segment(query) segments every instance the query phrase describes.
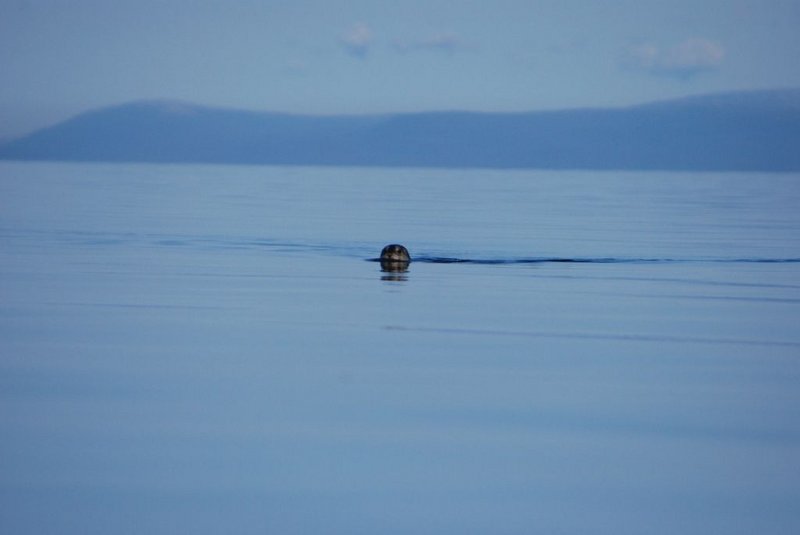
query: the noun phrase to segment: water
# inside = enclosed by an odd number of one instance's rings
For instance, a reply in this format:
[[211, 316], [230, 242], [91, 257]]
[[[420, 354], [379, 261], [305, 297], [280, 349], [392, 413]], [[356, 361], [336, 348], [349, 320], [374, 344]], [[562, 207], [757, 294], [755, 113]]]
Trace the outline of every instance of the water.
[[[1, 163], [0, 179], [0, 532], [17, 534], [328, 533], [545, 533], [584, 534], [797, 533], [800, 528], [800, 175], [359, 169]], [[406, 273], [384, 273], [372, 258], [390, 241], [406, 244], [417, 259]]]

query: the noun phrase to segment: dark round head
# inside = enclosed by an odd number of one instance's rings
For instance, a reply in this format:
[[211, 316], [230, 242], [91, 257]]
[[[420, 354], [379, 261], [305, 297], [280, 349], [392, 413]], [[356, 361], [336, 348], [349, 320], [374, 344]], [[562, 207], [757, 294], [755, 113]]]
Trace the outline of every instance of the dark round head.
[[401, 273], [407, 271], [411, 260], [408, 250], [404, 246], [396, 244], [390, 244], [383, 248], [380, 257], [381, 271], [393, 273]]
[[409, 263], [411, 260], [408, 250], [404, 246], [397, 244], [391, 244], [384, 247], [381, 252], [380, 259], [383, 262], [401, 262]]

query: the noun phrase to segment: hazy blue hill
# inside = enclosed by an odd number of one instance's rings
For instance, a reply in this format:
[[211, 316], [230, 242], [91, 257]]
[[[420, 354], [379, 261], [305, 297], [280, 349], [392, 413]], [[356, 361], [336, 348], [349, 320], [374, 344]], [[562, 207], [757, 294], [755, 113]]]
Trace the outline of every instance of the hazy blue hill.
[[521, 168], [712, 170], [800, 170], [800, 89], [706, 95], [623, 108], [514, 113], [439, 112], [375, 116], [307, 116], [210, 108], [175, 102], [141, 102], [88, 112], [72, 119], [0, 146], [0, 158], [31, 160], [240, 163], [261, 164], [415, 166]]
[[180, 103], [156, 101], [133, 103], [89, 112], [5, 145], [0, 150], [0, 157], [43, 160], [178, 162], [279, 163], [297, 163], [305, 159], [324, 158], [325, 147], [324, 140], [345, 138], [355, 130], [368, 126], [376, 118], [368, 117], [310, 117], [209, 108]]

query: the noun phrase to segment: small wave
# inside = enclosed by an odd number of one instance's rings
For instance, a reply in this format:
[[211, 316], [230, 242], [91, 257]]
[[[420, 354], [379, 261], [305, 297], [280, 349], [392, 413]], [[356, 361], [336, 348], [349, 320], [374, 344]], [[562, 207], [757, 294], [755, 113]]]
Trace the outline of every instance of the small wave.
[[[207, 235], [199, 234], [173, 234], [99, 231], [15, 229], [0, 228], [0, 238], [16, 240], [35, 240], [39, 242], [49, 239], [82, 245], [103, 247], [122, 246], [153, 246], [161, 248], [176, 248], [191, 247], [207, 249], [264, 249], [281, 252], [302, 252], [361, 258], [374, 248], [372, 243], [324, 242], [298, 242], [260, 237]], [[567, 264], [719, 264], [800, 264], [800, 257], [673, 258], [631, 257], [572, 257], [544, 256], [538, 257], [468, 258], [420, 254], [412, 257], [413, 263], [496, 265], [514, 265], [558, 263]], [[379, 262], [380, 258], [366, 258], [372, 262]]]
[[[426, 256], [417, 256], [411, 260], [416, 263], [454, 264], [501, 265], [526, 264], [563, 263], [601, 264], [652, 264], [685, 263], [723, 263], [727, 264], [748, 263], [800, 263], [800, 258], [749, 258], [715, 259], [639, 258], [591, 257], [541, 257], [497, 259], [477, 259], [450, 257]], [[380, 258], [372, 258], [367, 261], [380, 262]]]
[[386, 325], [382, 328], [389, 331], [438, 333], [449, 335], [516, 337], [597, 340], [694, 344], [723, 345], [774, 347], [800, 347], [800, 342], [787, 340], [685, 336], [653, 333], [613, 333], [569, 331], [562, 332], [552, 331], [524, 331], [493, 329], [482, 329], [447, 327], [434, 327], [403, 325]]
[[468, 259], [444, 257], [423, 257], [414, 257], [415, 262], [437, 263], [439, 264], [460, 263], [490, 265], [517, 264], [561, 263], [645, 263], [672, 262], [675, 260], [665, 259], [632, 259], [610, 258], [580, 258], [558, 257], [540, 257], [526, 258], [504, 259]]

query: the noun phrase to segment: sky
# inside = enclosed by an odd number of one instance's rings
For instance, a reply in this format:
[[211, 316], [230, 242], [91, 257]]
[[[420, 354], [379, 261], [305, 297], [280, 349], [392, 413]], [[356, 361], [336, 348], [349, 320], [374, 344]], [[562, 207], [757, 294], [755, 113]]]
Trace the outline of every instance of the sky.
[[173, 99], [212, 106], [311, 114], [357, 114], [444, 110], [517, 111], [625, 105], [719, 91], [800, 87], [800, 0], [482, 0], [260, 0], [0, 0], [0, 140], [15, 137], [95, 108], [147, 99]]

